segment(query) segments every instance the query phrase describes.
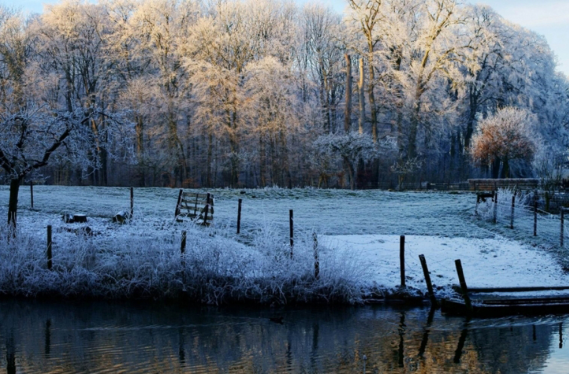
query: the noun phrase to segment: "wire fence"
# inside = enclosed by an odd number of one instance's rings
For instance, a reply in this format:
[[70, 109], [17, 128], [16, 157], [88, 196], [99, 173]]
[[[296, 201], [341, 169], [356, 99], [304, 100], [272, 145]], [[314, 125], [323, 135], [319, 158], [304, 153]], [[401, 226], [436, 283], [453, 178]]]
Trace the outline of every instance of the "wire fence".
[[521, 233], [531, 236], [539, 237], [552, 244], [562, 247], [569, 244], [569, 229], [565, 217], [568, 211], [561, 207], [559, 214], [552, 214], [541, 209], [536, 194], [527, 192], [516, 192], [506, 189], [499, 189], [494, 195], [477, 195], [477, 201], [475, 210], [475, 214], [482, 219], [498, 224], [506, 226]]

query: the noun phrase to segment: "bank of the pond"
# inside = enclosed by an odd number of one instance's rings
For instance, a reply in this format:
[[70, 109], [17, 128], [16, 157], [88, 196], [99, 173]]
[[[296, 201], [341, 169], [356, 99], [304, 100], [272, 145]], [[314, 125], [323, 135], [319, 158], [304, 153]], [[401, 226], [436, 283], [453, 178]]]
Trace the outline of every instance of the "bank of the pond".
[[[215, 225], [205, 228], [174, 220], [175, 189], [135, 189], [134, 217], [126, 224], [112, 223], [112, 213], [128, 203], [128, 189], [109, 188], [38, 186], [35, 191], [35, 208], [30, 210], [25, 199], [21, 199], [18, 231], [15, 238], [4, 227], [0, 229], [0, 295], [7, 297], [178, 300], [215, 305], [238, 303], [272, 305], [322, 303], [358, 304], [396, 300], [422, 300], [427, 292], [419, 257], [420, 253], [426, 258], [438, 298], [453, 295], [452, 285], [458, 283], [453, 260], [461, 258], [468, 284], [474, 287], [556, 286], [569, 284], [569, 278], [550, 255], [537, 248], [504, 238], [478, 226], [472, 219], [475, 200], [472, 195], [433, 193], [393, 193], [378, 191], [281, 190], [216, 190]], [[63, 213], [78, 212], [78, 206], [89, 217], [86, 224], [69, 224], [60, 219]], [[237, 236], [235, 229], [237, 198], [245, 198], [241, 233]], [[405, 287], [401, 288], [401, 235], [405, 235]], [[52, 226], [51, 266], [49, 270], [46, 247], [46, 226]], [[289, 208], [295, 211], [294, 245], [289, 242]], [[8, 191], [0, 188], [0, 199]], [[4, 215], [5, 207], [0, 207], [0, 216]]]

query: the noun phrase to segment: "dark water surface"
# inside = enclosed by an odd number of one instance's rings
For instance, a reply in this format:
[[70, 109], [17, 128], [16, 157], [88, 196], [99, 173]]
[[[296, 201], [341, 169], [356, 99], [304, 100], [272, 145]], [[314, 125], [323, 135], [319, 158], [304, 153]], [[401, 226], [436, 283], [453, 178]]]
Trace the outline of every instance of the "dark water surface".
[[[381, 306], [266, 309], [236, 307], [228, 308], [187, 307], [147, 303], [135, 304], [96, 302], [0, 301], [0, 373], [74, 373], [78, 372], [107, 373], [282, 373], [569, 373], [569, 347], [564, 345], [564, 327], [569, 321], [564, 315], [533, 318], [521, 317], [486, 319], [447, 318], [438, 311], [431, 314], [428, 308], [400, 309]], [[271, 321], [270, 317], [282, 317], [282, 324]]]

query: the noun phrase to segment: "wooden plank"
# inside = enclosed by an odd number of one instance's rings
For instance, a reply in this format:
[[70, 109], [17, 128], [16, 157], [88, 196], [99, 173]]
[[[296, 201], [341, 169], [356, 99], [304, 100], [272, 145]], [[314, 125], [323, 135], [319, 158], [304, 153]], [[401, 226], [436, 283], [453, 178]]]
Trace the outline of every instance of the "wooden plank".
[[535, 305], [533, 304], [563, 303], [569, 303], [569, 297], [552, 297], [548, 298], [530, 298], [508, 299], [495, 299], [481, 300], [481, 303], [485, 305], [507, 305], [507, 306], [511, 305], [530, 304]]
[[485, 288], [469, 288], [469, 292], [474, 293], [481, 293], [504, 292], [521, 292], [544, 291], [568, 290], [569, 290], [569, 286], [555, 286], [551, 287], [507, 287]]

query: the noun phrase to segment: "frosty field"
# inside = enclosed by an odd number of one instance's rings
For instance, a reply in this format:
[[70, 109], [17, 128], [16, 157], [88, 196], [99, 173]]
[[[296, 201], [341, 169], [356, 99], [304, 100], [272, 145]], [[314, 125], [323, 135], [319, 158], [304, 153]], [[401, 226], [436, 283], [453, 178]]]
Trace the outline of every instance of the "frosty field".
[[[23, 186], [20, 192], [17, 239], [8, 240], [6, 230], [0, 232], [0, 295], [124, 298], [185, 298], [209, 304], [232, 302], [287, 303], [296, 302], [337, 302], [358, 303], [368, 296], [394, 293], [399, 285], [399, 235], [406, 235], [406, 263], [407, 285], [411, 294], [427, 292], [417, 255], [425, 254], [438, 295], [451, 294], [451, 285], [458, 283], [453, 260], [461, 258], [469, 286], [493, 286], [568, 285], [569, 279], [555, 258], [540, 244], [506, 232], [502, 229], [477, 220], [474, 216], [475, 196], [469, 193], [360, 191], [306, 189], [210, 190], [215, 196], [215, 225], [209, 228], [197, 227], [189, 222], [175, 223], [174, 214], [178, 190], [165, 188], [135, 188], [134, 193], [134, 217], [127, 225], [112, 223], [111, 219], [118, 211], [129, 211], [129, 188], [34, 186], [34, 210], [30, 209], [29, 187]], [[46, 270], [46, 225], [53, 225], [53, 271]], [[65, 213], [84, 213], [89, 218], [87, 224], [65, 224], [60, 217]], [[294, 209], [295, 243], [291, 260], [288, 233], [288, 209]], [[320, 274], [319, 279], [314, 279], [313, 231], [318, 235]], [[7, 216], [8, 188], [0, 185], [0, 219]], [[241, 235], [236, 235], [237, 200], [243, 199]], [[181, 230], [189, 232], [186, 253], [182, 257], [180, 250]], [[85, 235], [81, 228], [87, 226], [92, 230], [92, 235]]]

